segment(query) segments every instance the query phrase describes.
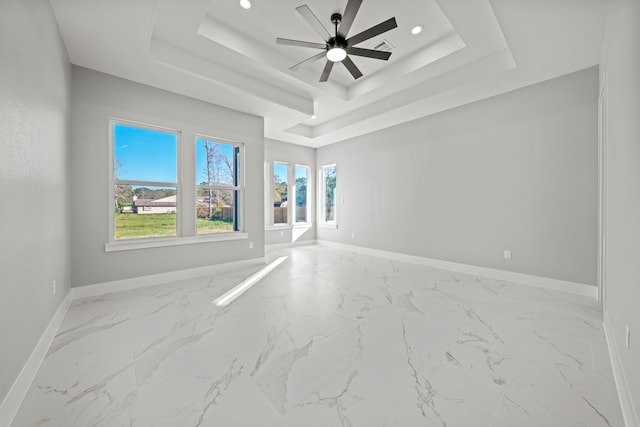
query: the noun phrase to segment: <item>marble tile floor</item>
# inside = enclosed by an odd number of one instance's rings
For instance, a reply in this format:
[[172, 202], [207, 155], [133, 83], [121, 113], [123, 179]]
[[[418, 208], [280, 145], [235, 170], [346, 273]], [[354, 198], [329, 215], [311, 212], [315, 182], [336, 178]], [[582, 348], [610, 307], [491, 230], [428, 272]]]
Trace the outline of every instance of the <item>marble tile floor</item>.
[[319, 246], [307, 246], [269, 251], [268, 259], [288, 255], [287, 261], [227, 307], [217, 307], [212, 301], [254, 273], [258, 267], [79, 300], [73, 303], [12, 426], [19, 427], [47, 426], [158, 426], [293, 427], [474, 426], [513, 427], [624, 426], [596, 300]]

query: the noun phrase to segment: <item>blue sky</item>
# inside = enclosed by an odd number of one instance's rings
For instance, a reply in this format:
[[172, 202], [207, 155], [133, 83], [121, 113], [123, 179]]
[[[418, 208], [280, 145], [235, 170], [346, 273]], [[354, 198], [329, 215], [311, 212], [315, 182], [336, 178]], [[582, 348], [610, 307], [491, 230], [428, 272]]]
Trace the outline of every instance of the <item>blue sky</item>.
[[177, 182], [177, 135], [163, 132], [117, 124], [114, 124], [114, 158], [119, 161], [120, 166], [116, 171], [118, 179], [127, 180], [169, 182]]
[[274, 176], [276, 175], [280, 178], [280, 182], [284, 182], [286, 183], [288, 179], [288, 165], [276, 163], [274, 163]]
[[305, 167], [296, 167], [295, 172], [295, 179], [300, 178], [302, 177], [307, 178], [307, 168]]
[[[195, 179], [196, 185], [207, 181], [207, 162], [206, 149], [204, 144], [205, 139], [199, 138], [196, 141], [196, 174]], [[210, 140], [205, 140], [218, 144], [219, 153], [223, 155], [233, 165], [233, 151], [234, 147], [233, 144], [225, 143]], [[219, 164], [215, 166], [218, 167], [224, 172], [218, 177], [220, 183], [231, 185], [233, 185], [233, 179], [229, 172], [228, 167], [224, 164]]]

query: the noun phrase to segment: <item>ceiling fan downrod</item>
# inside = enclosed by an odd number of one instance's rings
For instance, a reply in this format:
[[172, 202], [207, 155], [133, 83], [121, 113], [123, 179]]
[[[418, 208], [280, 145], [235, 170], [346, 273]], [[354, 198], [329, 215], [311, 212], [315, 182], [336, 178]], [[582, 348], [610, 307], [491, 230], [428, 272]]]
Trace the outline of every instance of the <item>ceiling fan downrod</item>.
[[331, 38], [327, 41], [327, 57], [330, 61], [335, 62], [339, 62], [343, 60], [346, 56], [347, 43], [345, 38], [338, 33], [338, 26], [342, 20], [342, 15], [339, 13], [335, 13], [331, 15], [331, 20], [334, 24], [335, 28], [335, 36]]

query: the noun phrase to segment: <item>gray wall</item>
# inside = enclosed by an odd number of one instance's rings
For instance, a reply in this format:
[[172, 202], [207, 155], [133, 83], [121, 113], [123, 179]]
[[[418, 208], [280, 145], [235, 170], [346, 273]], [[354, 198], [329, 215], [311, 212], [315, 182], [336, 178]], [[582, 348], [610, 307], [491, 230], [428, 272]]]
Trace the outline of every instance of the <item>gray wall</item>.
[[[607, 182], [606, 217], [605, 310], [609, 315], [636, 411], [640, 411], [640, 315], [640, 300], [640, 87], [640, 2], [624, 0], [611, 3], [613, 14], [609, 24], [609, 37], [603, 53], [602, 69], [607, 75], [607, 149], [606, 160]], [[625, 346], [625, 325], [631, 327], [631, 345], [628, 351]]]
[[[317, 238], [372, 248], [595, 285], [596, 281], [597, 217], [597, 115], [598, 71], [592, 68], [391, 128], [318, 149], [317, 165], [337, 163], [338, 229], [317, 228]], [[503, 256], [504, 249], [512, 250], [512, 260], [506, 260]]]
[[[316, 175], [315, 168], [316, 150], [311, 148], [270, 139], [265, 139], [265, 160], [269, 165], [269, 169], [268, 173], [271, 174], [274, 161], [289, 163], [294, 168], [296, 164], [309, 166], [309, 174], [307, 186], [307, 195], [308, 199], [307, 214], [312, 226], [308, 228], [296, 226], [292, 228], [291, 226], [283, 227], [271, 227], [268, 225], [265, 230], [265, 236], [266, 244], [270, 245], [275, 244], [282, 244], [309, 241], [315, 239], [315, 195]], [[265, 182], [265, 186], [269, 183]]]
[[[263, 180], [264, 142], [263, 119], [133, 82], [74, 66], [72, 70], [71, 191], [73, 200], [71, 242], [72, 267], [71, 272], [72, 286], [80, 286], [240, 260], [264, 257]], [[196, 133], [245, 142], [245, 226], [250, 241], [254, 242], [254, 249], [249, 249], [248, 240], [228, 241], [105, 253], [105, 244], [109, 239], [109, 140], [108, 123], [112, 117], [182, 130], [182, 144], [191, 144]], [[185, 157], [182, 162], [194, 161]], [[190, 178], [184, 176], [185, 184]]]
[[[0, 403], [6, 395], [70, 286], [68, 159], [70, 67], [48, 0], [3, 0], [0, 4], [0, 192], [2, 199], [0, 206]], [[51, 284], [54, 279], [57, 283], [57, 295], [52, 295]]]

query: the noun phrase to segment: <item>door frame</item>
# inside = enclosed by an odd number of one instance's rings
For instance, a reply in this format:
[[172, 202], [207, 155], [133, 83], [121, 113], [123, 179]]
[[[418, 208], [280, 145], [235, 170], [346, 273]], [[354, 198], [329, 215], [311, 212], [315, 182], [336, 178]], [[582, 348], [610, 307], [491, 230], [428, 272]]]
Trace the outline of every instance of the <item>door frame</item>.
[[598, 103], [598, 216], [597, 220], [598, 224], [597, 241], [597, 273], [598, 299], [600, 306], [603, 312], [606, 308], [606, 260], [607, 252], [606, 248], [607, 210], [607, 168], [608, 112], [607, 71], [601, 73]]

